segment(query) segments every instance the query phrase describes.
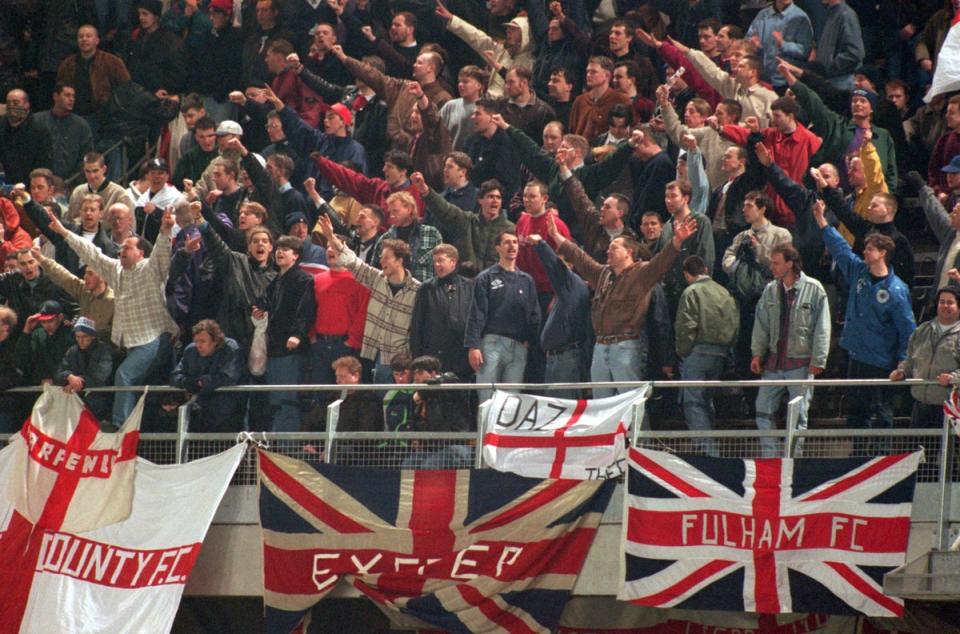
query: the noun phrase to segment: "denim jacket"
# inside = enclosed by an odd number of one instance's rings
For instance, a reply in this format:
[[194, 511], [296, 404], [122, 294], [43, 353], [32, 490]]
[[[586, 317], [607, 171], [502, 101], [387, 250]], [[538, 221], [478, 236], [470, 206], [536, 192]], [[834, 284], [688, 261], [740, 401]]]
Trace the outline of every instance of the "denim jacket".
[[[801, 273], [794, 286], [797, 292], [790, 317], [787, 350], [788, 357], [800, 359], [809, 357], [813, 367], [826, 367], [831, 335], [831, 319], [826, 294], [820, 281]], [[751, 343], [752, 355], [765, 358], [768, 353], [775, 352], [780, 337], [781, 301], [779, 294], [779, 282], [775, 280], [767, 284], [757, 305]]]

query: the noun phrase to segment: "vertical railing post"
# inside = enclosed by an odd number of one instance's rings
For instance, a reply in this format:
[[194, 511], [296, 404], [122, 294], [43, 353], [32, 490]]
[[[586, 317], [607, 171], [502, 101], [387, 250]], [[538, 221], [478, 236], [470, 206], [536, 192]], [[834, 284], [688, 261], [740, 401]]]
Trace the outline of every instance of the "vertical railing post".
[[181, 464], [186, 461], [186, 436], [189, 431], [190, 415], [189, 410], [193, 400], [192, 398], [178, 408], [177, 423], [176, 456], [176, 464]]
[[943, 426], [941, 438], [940, 487], [940, 504], [937, 528], [936, 548], [940, 551], [945, 551], [949, 549], [950, 545], [949, 527], [950, 527], [952, 475], [952, 466], [954, 458], [954, 442], [952, 426], [948, 416], [944, 414]]
[[333, 452], [334, 448], [336, 427], [338, 423], [340, 409], [340, 405], [343, 399], [338, 399], [328, 405], [327, 410], [326, 439], [326, 444], [324, 454], [324, 462], [328, 464], [333, 463]]
[[789, 458], [793, 457], [794, 451], [793, 452], [796, 429], [804, 397], [799, 395], [789, 401], [787, 406], [786, 427], [786, 437], [784, 451], [784, 457]]
[[483, 468], [483, 442], [485, 433], [484, 424], [486, 417], [486, 413], [491, 406], [491, 398], [479, 405], [477, 413], [477, 444], [475, 454], [475, 468], [479, 469]]

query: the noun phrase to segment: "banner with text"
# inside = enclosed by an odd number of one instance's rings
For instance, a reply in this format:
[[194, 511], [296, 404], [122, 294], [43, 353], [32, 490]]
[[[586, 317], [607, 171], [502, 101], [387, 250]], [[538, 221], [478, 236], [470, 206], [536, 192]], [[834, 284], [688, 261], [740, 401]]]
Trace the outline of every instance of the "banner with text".
[[905, 561], [916, 472], [922, 452], [858, 459], [768, 459], [746, 460], [678, 456], [658, 451], [631, 449], [628, 454], [629, 471], [624, 504], [623, 585], [617, 598], [646, 606], [763, 613], [812, 612], [890, 617], [903, 615], [903, 600], [883, 594], [882, 576]]
[[[170, 631], [187, 579], [196, 561], [205, 534], [235, 470], [246, 451], [246, 445], [238, 445], [220, 454], [181, 465], [160, 466], [138, 458], [132, 512], [125, 521], [82, 533], [36, 528], [5, 499], [0, 499], [0, 578], [5, 580], [4, 592], [0, 594], [0, 632], [78, 632], [112, 634]], [[12, 477], [14, 447], [0, 450], [0, 482]]]
[[70, 532], [82, 532], [118, 522], [129, 516], [132, 503], [139, 431], [144, 399], [140, 400], [120, 430], [115, 433], [102, 433], [98, 422], [76, 394], [67, 394], [58, 386], [46, 386], [18, 434], [10, 440], [11, 475], [5, 482], [6, 497], [26, 520], [37, 527]]
[[390, 470], [309, 463], [260, 450], [260, 511], [264, 548], [264, 594], [269, 632], [287, 634], [301, 629], [309, 619], [310, 609], [343, 579], [388, 611], [396, 611], [450, 632], [552, 632], [575, 583], [613, 489], [613, 481], [538, 480], [489, 470]]
[[604, 479], [620, 476], [624, 471], [626, 436], [631, 423], [632, 408], [635, 404], [641, 419], [649, 386], [644, 386], [616, 396], [590, 400], [573, 400], [512, 393], [498, 390], [487, 404], [484, 419], [483, 457], [487, 465], [497, 470], [535, 478]]

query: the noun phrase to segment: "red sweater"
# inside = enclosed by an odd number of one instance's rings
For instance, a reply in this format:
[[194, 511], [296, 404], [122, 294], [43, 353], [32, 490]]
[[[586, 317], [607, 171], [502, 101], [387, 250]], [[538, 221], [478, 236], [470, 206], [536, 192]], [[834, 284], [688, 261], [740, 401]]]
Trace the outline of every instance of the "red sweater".
[[[516, 224], [516, 232], [521, 241], [517, 259], [517, 267], [533, 277], [538, 293], [553, 293], [553, 289], [546, 272], [533, 246], [523, 244], [523, 237], [538, 234], [548, 242], [553, 249], [557, 250], [559, 246], [548, 234], [547, 212], [535, 218], [526, 212], [522, 212]], [[555, 217], [555, 222], [559, 233], [569, 240], [571, 235], [567, 226], [553, 211]]]
[[350, 271], [325, 270], [314, 276], [314, 291], [317, 308], [313, 334], [318, 335], [348, 335], [346, 342], [348, 346], [359, 350], [362, 345], [368, 302], [370, 294], [367, 288], [357, 282]]
[[[770, 152], [773, 162], [781, 168], [795, 182], [802, 184], [812, 156], [819, 150], [822, 144], [822, 139], [798, 122], [794, 133], [787, 135], [772, 127], [762, 129], [760, 133], [764, 144]], [[768, 186], [768, 192], [775, 204], [775, 211], [767, 214], [769, 219], [779, 226], [792, 227], [795, 223], [794, 213], [776, 193], [772, 186]], [[722, 136], [741, 146], [746, 146], [750, 133], [749, 129], [736, 125], [726, 125], [721, 128]]]
[[[424, 205], [418, 189], [407, 180], [407, 186], [394, 190], [384, 179], [367, 177], [360, 173], [345, 167], [323, 156], [314, 156], [314, 160], [321, 175], [325, 178], [335, 187], [351, 196], [362, 204], [375, 204], [383, 208], [386, 214], [387, 205], [386, 200], [388, 196], [396, 191], [406, 191], [412, 194], [417, 204], [419, 219], [424, 217]], [[385, 226], [390, 226], [388, 215], [384, 221]]]

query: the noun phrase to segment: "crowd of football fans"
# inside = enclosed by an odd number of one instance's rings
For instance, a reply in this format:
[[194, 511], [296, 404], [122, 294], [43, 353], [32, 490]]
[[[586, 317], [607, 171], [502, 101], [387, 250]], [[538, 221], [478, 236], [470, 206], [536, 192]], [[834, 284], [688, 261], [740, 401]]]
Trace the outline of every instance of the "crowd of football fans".
[[[800, 379], [827, 373], [854, 378], [932, 378], [940, 384], [912, 387], [914, 426], [940, 426], [942, 402], [960, 367], [960, 95], [938, 94], [923, 102], [955, 11], [950, 1], [509, 0], [120, 0], [6, 2], [0, 32], [0, 89], [6, 97], [0, 132], [2, 166], [0, 312], [0, 388], [53, 383], [80, 394], [106, 425], [120, 426], [137, 404], [136, 392], [86, 392], [96, 386], [171, 385], [183, 389], [147, 399], [145, 429], [173, 429], [179, 406], [192, 396], [192, 430], [320, 430], [334, 392], [222, 392], [229, 385], [396, 383], [387, 393], [344, 390], [340, 430], [473, 430], [476, 406], [490, 391], [417, 391], [404, 383], [558, 383], [731, 378]], [[848, 426], [885, 428], [894, 423], [890, 390], [864, 387], [845, 391]], [[763, 387], [752, 397], [758, 429], [772, 429], [784, 395], [805, 397], [801, 425], [805, 425], [812, 389]], [[685, 387], [677, 397], [688, 428], [710, 430], [718, 416], [710, 390]], [[15, 430], [35, 395], [0, 393], [0, 430]], [[940, 245], [932, 280], [916, 272], [912, 243]], [[564, 397], [611, 396], [617, 389], [549, 391]], [[764, 454], [782, 451], [768, 438]]]

